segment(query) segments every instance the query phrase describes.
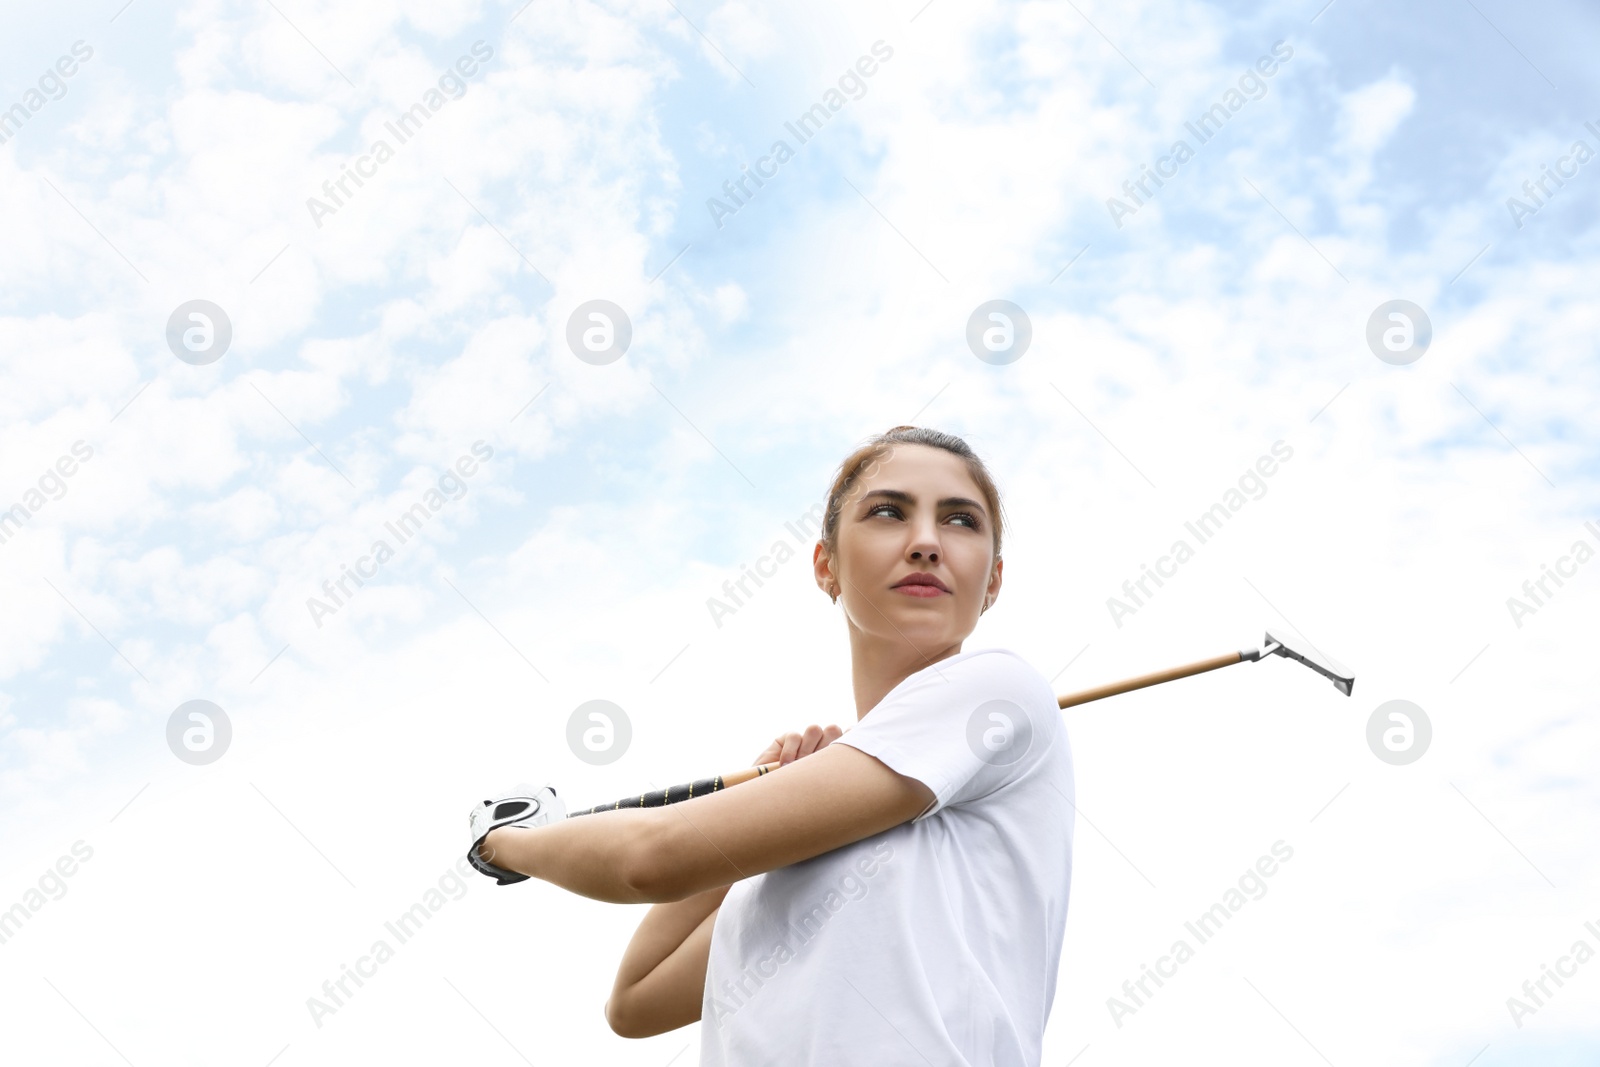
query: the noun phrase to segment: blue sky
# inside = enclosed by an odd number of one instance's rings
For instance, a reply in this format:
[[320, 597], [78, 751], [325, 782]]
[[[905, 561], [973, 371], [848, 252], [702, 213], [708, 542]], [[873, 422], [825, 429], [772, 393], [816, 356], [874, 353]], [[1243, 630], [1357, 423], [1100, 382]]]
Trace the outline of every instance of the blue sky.
[[[473, 886], [352, 1010], [313, 1028], [304, 998], [463, 851], [461, 814], [481, 790], [538, 773], [593, 801], [744, 764], [775, 730], [851, 720], [844, 629], [799, 556], [721, 627], [706, 602], [823, 496], [837, 461], [867, 435], [910, 420], [966, 435], [997, 473], [1011, 517], [1006, 591], [971, 641], [1016, 648], [1062, 691], [1249, 644], [1265, 625], [1301, 627], [1363, 678], [1349, 701], [1279, 671], [1182, 683], [1069, 717], [1084, 815], [1060, 985], [1045, 1044], [1051, 1062], [1141, 1062], [1225, 1038], [1281, 1063], [1321, 1053], [1334, 1063], [1581, 1062], [1596, 1054], [1600, 971], [1580, 975], [1518, 1029], [1504, 1001], [1582, 933], [1600, 875], [1579, 831], [1600, 811], [1592, 776], [1596, 577], [1587, 564], [1518, 627], [1505, 602], [1600, 524], [1594, 305], [1600, 155], [1582, 164], [1519, 229], [1506, 204], [1581, 141], [1600, 154], [1594, 10], [1575, 4], [1048, 4], [849, 6], [407, 3], [377, 12], [311, 3], [117, 3], [89, 10], [12, 5], [0, 48], [0, 109], [17, 104], [80, 39], [94, 52], [0, 149], [0, 509], [14, 506], [81, 439], [94, 453], [0, 550], [1, 909], [81, 838], [97, 856], [0, 951], [0, 985], [22, 1019], [7, 1035], [37, 1063], [110, 1054], [68, 1004], [135, 1062], [333, 1062], [358, 1050], [503, 1048], [440, 979], [452, 981], [519, 1046], [659, 1064], [698, 1040], [694, 1027], [637, 1044], [611, 1037], [597, 1009], [636, 916], [542, 888]], [[1293, 839], [1306, 863], [1191, 980], [1118, 1030], [1104, 1000], [1160, 938], [1279, 836]], [[1106, 601], [1280, 439], [1296, 457], [1147, 607], [1118, 627]], [[495, 453], [338, 614], [316, 626], [306, 602], [480, 439]], [[495, 55], [321, 227], [306, 205], [481, 40]], [[1280, 40], [1293, 55], [1120, 229], [1106, 206]], [[881, 41], [893, 56], [721, 227], [706, 206]], [[601, 697], [634, 715], [634, 749], [606, 768], [575, 760], [562, 740], [570, 709]], [[1366, 717], [1392, 697], [1428, 708], [1436, 747], [1416, 765], [1388, 767], [1364, 747]], [[168, 717], [196, 697], [228, 709], [234, 747], [205, 767], [181, 763], [166, 746]], [[1411, 366], [1384, 364], [1365, 345], [1368, 316], [1395, 298], [1426, 309], [1433, 345]], [[999, 298], [1026, 310], [1034, 340], [1015, 363], [980, 362], [964, 340], [972, 309]], [[634, 327], [625, 356], [597, 367], [566, 347], [568, 317], [595, 298], [620, 304]], [[231, 319], [231, 349], [205, 366], [177, 360], [164, 335], [174, 308], [203, 298]], [[485, 950], [514, 923], [524, 951], [581, 959], [535, 1008], [511, 994], [527, 971]], [[129, 915], [160, 929], [213, 924], [236, 942], [148, 941]], [[171, 1008], [134, 977], [197, 1005], [193, 1028], [158, 1026]], [[379, 794], [394, 816], [374, 827], [347, 812]], [[247, 1008], [211, 988], [217, 975], [250, 991]], [[207, 832], [219, 843], [203, 865], [189, 843]]]

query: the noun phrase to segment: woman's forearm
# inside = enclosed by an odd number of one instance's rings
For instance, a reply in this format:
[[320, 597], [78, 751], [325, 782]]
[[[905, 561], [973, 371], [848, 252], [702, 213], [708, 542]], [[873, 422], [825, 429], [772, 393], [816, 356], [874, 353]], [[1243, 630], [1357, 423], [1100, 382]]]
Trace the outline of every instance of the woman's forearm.
[[625, 809], [594, 814], [532, 828], [511, 826], [499, 828], [488, 834], [480, 853], [495, 865], [551, 883], [592, 899], [615, 903], [645, 903], [650, 902], [628, 879], [629, 872], [637, 869], [641, 849], [648, 839], [655, 809]]
[[638, 1038], [653, 1036], [686, 1026], [701, 1019], [712, 934], [720, 908], [731, 886], [718, 886], [676, 901], [655, 904], [649, 911], [626, 950], [611, 993], [603, 1008], [607, 1021], [619, 1036]]
[[719, 907], [731, 888], [731, 884], [702, 891], [678, 901], [656, 904], [649, 909], [625, 951], [616, 976], [614, 992], [623, 991], [640, 982], [675, 951], [706, 917]]

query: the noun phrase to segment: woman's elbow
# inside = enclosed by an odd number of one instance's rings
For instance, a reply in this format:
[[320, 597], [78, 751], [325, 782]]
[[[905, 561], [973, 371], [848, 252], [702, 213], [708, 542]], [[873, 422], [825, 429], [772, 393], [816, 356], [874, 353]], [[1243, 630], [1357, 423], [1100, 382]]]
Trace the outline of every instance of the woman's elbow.
[[619, 872], [623, 887], [631, 903], [659, 903], [674, 898], [661, 896], [664, 885], [668, 880], [667, 858], [648, 835], [637, 840], [621, 863]]
[[608, 1026], [617, 1036], [625, 1038], [634, 1038], [646, 1036], [638, 1032], [634, 1021], [629, 1019], [618, 996], [614, 993], [604, 1004], [604, 1013]]
[[625, 1039], [639, 1039], [656, 1036], [689, 1022], [670, 1022], [657, 1018], [651, 1018], [651, 1011], [644, 1006], [631, 1002], [630, 998], [614, 993], [606, 1002], [604, 1010], [607, 1023], [614, 1034]]
[[688, 884], [693, 873], [685, 869], [681, 849], [674, 845], [670, 832], [644, 825], [620, 865], [619, 873], [630, 902], [656, 904], [682, 900], [697, 890]]

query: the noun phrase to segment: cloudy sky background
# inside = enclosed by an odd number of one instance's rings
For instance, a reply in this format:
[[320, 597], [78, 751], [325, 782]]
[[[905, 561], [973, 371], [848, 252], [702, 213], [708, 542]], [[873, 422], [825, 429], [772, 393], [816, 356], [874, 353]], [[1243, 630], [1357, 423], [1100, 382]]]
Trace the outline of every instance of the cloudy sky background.
[[[1505, 602], [1581, 541], [1600, 551], [1600, 435], [1595, 432], [1599, 157], [1517, 225], [1505, 202], [1582, 140], [1600, 152], [1594, 11], [1573, 3], [1377, 3], [891, 5], [397, 3], [381, 11], [288, 0], [259, 4], [115, 2], [91, 7], [7, 4], [0, 108], [18, 103], [78, 40], [94, 53], [0, 149], [0, 509], [19, 503], [79, 441], [93, 453], [0, 549], [0, 909], [20, 902], [79, 840], [93, 853], [0, 949], [5, 1051], [33, 1063], [308, 1064], [471, 1055], [490, 1062], [694, 1063], [699, 1026], [636, 1043], [611, 1036], [600, 1011], [638, 910], [474, 876], [337, 1014], [314, 1025], [305, 1002], [441, 879], [466, 849], [464, 813], [487, 790], [532, 777], [584, 804], [745, 765], [776, 732], [853, 719], [843, 619], [815, 586], [794, 523], [821, 500], [836, 463], [867, 435], [911, 421], [965, 435], [994, 470], [1007, 500], [1006, 587], [966, 647], [1013, 647], [1064, 692], [1257, 643], [1265, 626], [1294, 630], [1357, 671], [1354, 697], [1277, 658], [1066, 712], [1079, 777], [1075, 880], [1046, 1063], [1168, 1063], [1217, 1049], [1248, 1063], [1589, 1064], [1600, 1051], [1600, 958], [1517, 1025], [1505, 1002], [1600, 924], [1594, 561], [1517, 626]], [[1295, 854], [1213, 942], [1119, 1028], [1106, 1005], [1280, 839]], [[1105, 205], [1280, 40], [1294, 54], [1154, 198], [1116, 225]], [[1281, 440], [1294, 455], [1147, 604], [1117, 625], [1106, 603]], [[479, 440], [494, 454], [353, 599], [318, 624], [306, 606]], [[706, 206], [880, 40], [894, 54], [756, 196], [718, 224]], [[617, 763], [591, 768], [566, 748], [568, 715], [592, 698], [624, 707], [634, 741]], [[1364, 342], [1372, 310], [1400, 297], [1427, 310], [1434, 341], [1411, 366], [1381, 363]], [[993, 298], [1025, 308], [1034, 340], [1016, 363], [990, 366], [966, 347], [967, 316]], [[1390, 767], [1367, 748], [1367, 718], [1392, 698], [1424, 708], [1434, 740], [1419, 762]], [[215, 764], [187, 766], [166, 745], [168, 717], [191, 698], [224, 707], [234, 739]], [[167, 348], [167, 317], [194, 298], [222, 306], [234, 332], [223, 359], [194, 367]], [[634, 332], [625, 357], [597, 367], [567, 347], [568, 316], [594, 298], [624, 307]], [[480, 40], [494, 54], [407, 144], [384, 130]], [[383, 137], [395, 155], [320, 226], [306, 202]], [[719, 626], [706, 602], [781, 542], [796, 555]]]

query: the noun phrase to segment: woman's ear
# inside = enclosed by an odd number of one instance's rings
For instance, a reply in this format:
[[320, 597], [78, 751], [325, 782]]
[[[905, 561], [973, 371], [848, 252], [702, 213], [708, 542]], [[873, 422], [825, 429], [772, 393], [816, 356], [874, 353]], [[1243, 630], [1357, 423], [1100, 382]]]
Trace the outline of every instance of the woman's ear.
[[819, 541], [814, 548], [813, 561], [814, 573], [818, 586], [836, 602], [839, 591], [837, 579], [832, 572], [832, 562], [827, 555], [823, 544]]

